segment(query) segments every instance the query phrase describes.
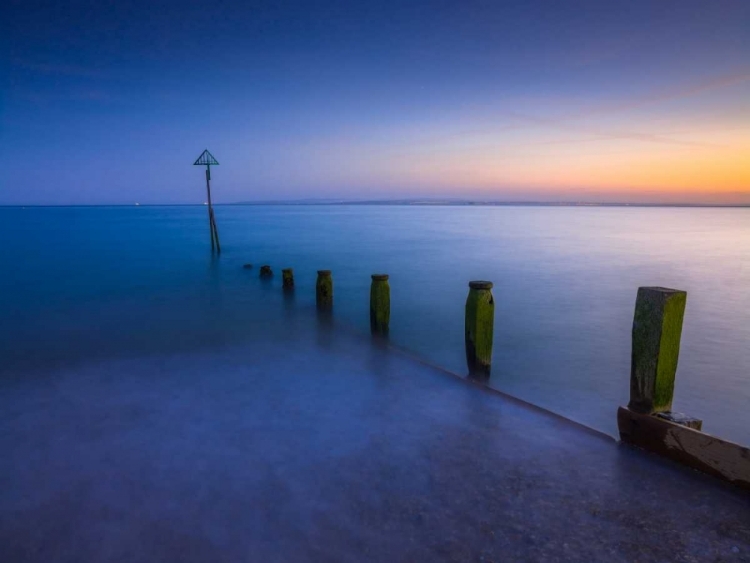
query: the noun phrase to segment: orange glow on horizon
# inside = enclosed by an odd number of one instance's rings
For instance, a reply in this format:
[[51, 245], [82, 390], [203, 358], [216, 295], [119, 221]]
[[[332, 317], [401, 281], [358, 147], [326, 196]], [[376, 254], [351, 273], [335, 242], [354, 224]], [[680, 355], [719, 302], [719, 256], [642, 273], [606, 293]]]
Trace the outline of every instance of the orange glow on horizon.
[[[437, 188], [443, 195], [452, 192], [481, 195], [488, 198], [501, 199], [509, 192], [516, 200], [528, 194], [530, 200], [587, 199], [594, 201], [713, 203], [718, 204], [750, 204], [750, 127], [733, 129], [725, 124], [687, 122], [682, 127], [691, 134], [673, 135], [616, 135], [578, 138], [555, 131], [505, 134], [489, 140], [467, 138], [441, 143], [423, 143], [408, 151], [385, 156], [389, 161], [389, 176], [385, 181], [408, 177], [412, 186], [428, 189]], [[650, 131], [641, 117], [629, 129]]]

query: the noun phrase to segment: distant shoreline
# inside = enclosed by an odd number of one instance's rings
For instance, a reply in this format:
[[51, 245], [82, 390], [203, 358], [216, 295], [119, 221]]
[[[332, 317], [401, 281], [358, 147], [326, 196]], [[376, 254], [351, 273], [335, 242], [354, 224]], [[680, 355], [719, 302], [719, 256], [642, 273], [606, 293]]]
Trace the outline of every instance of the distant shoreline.
[[[687, 208], [750, 208], [750, 203], [744, 204], [673, 203], [608, 203], [586, 202], [517, 202], [467, 201], [391, 200], [355, 201], [334, 200], [332, 201], [312, 200], [280, 201], [256, 201], [224, 203], [214, 203], [214, 206], [404, 206], [427, 207], [588, 207]], [[143, 203], [133, 204], [0, 204], [0, 208], [46, 208], [91, 207], [202, 207], [206, 204], [190, 203], [163, 203], [151, 204]]]
[[519, 202], [467, 201], [440, 201], [418, 200], [390, 200], [376, 201], [327, 201], [323, 202], [309, 201], [279, 201], [257, 202], [239, 202], [221, 205], [244, 205], [248, 206], [267, 205], [354, 205], [377, 206], [450, 206], [463, 207], [467, 206], [478, 207], [696, 207], [745, 208], [750, 207], [750, 203], [744, 204], [714, 204], [692, 203], [627, 203], [615, 202], [611, 203], [583, 202], [537, 202], [523, 201]]

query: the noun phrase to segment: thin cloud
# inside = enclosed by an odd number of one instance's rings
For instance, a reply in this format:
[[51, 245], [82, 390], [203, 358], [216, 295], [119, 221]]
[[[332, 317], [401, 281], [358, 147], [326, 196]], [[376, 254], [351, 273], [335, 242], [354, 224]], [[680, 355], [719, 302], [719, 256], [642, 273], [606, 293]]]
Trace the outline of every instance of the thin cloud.
[[[611, 130], [575, 125], [577, 120], [604, 115], [609, 115], [664, 102], [687, 98], [706, 92], [750, 82], [750, 71], [744, 70], [738, 72], [714, 78], [705, 82], [673, 89], [617, 104], [611, 104], [555, 118], [509, 112], [504, 115], [514, 123], [485, 129], [466, 130], [449, 136], [450, 138], [463, 137], [479, 134], [491, 134], [507, 131], [527, 129], [532, 124], [564, 131], [593, 135], [592, 140], [631, 140], [651, 143], [684, 146], [719, 148], [723, 146], [712, 143], [682, 140], [659, 134], [648, 132]], [[538, 143], [525, 143], [528, 145], [562, 143], [567, 141], [543, 141]], [[569, 142], [582, 142], [578, 138]]]
[[705, 82], [672, 89], [633, 100], [624, 103], [604, 106], [592, 111], [583, 112], [574, 117], [592, 116], [605, 113], [625, 111], [659, 103], [687, 98], [707, 92], [745, 83], [750, 81], [750, 71], [744, 70], [739, 72], [714, 78]]
[[59, 75], [90, 78], [108, 78], [108, 73], [104, 71], [83, 66], [53, 63], [38, 63], [16, 58], [11, 61], [13, 66], [36, 72], [43, 74], [54, 75]]
[[555, 129], [593, 135], [603, 140], [631, 140], [662, 144], [685, 146], [706, 147], [716, 148], [720, 145], [702, 142], [679, 140], [656, 134], [633, 131], [604, 130], [596, 128], [578, 126], [570, 122], [570, 118], [543, 118], [535, 116], [513, 114], [516, 118], [547, 126]]
[[88, 102], [111, 103], [122, 101], [122, 98], [119, 98], [102, 89], [77, 89], [69, 91], [56, 91], [52, 92], [46, 91], [24, 90], [19, 88], [15, 88], [14, 93], [17, 98], [43, 106], [67, 101], [76, 102]]

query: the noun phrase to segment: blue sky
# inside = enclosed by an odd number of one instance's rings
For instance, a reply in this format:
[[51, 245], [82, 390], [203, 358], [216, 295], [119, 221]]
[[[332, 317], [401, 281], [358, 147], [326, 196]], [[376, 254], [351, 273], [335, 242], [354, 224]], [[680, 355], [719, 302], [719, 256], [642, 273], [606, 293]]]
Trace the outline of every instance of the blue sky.
[[275, 2], [15, 2], [6, 10], [0, 100], [0, 148], [8, 164], [0, 185], [0, 204], [202, 203], [202, 172], [190, 164], [207, 147], [222, 164], [212, 174], [217, 202], [299, 199], [452, 198], [547, 201], [672, 201], [750, 204], [750, 3], [745, 1], [683, 2]]

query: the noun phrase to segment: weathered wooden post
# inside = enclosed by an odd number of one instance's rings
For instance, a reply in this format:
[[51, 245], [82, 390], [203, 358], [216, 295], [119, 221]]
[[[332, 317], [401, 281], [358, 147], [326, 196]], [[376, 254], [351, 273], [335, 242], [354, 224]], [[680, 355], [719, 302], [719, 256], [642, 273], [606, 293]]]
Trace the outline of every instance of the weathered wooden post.
[[702, 433], [702, 420], [671, 411], [686, 299], [686, 291], [657, 287], [640, 287], [638, 291], [632, 330], [632, 353], [629, 407], [619, 407], [617, 413], [618, 430], [622, 441], [661, 455], [750, 490], [750, 449], [720, 438]]
[[465, 340], [467, 364], [470, 376], [479, 379], [487, 379], [490, 374], [492, 354], [494, 319], [494, 300], [491, 290], [493, 286], [492, 282], [486, 281], [471, 281], [465, 309]]
[[259, 272], [259, 276], [262, 278], [269, 278], [273, 276], [273, 273], [271, 268], [270, 265], [262, 265]]
[[633, 319], [633, 347], [630, 374], [630, 404], [617, 409], [617, 426], [622, 441], [669, 458], [673, 460], [750, 490], [750, 449], [702, 432], [703, 421], [671, 410], [677, 364], [680, 351], [680, 340], [687, 292], [661, 287], [639, 287]]
[[374, 274], [371, 276], [370, 307], [370, 317], [371, 333], [379, 335], [385, 336], [389, 333], [390, 310], [390, 295], [389, 276], [386, 274]]
[[282, 286], [284, 290], [292, 290], [294, 287], [294, 283], [293, 268], [287, 268], [282, 270]]
[[[637, 295], [632, 331], [632, 343], [630, 389], [630, 399], [627, 412], [649, 415], [654, 415], [677, 424], [699, 430], [702, 428], [702, 420], [671, 411], [679, 353], [683, 320], [687, 294], [683, 291], [659, 287], [639, 287]], [[626, 416], [624, 409], [620, 416]]]
[[671, 411], [682, 329], [687, 293], [683, 291], [658, 287], [639, 287], [637, 295], [632, 332], [632, 348], [629, 410], [647, 414]]
[[316, 303], [318, 308], [323, 309], [328, 309], [332, 307], [333, 303], [333, 284], [331, 270], [318, 270], [317, 274], [316, 289]]

